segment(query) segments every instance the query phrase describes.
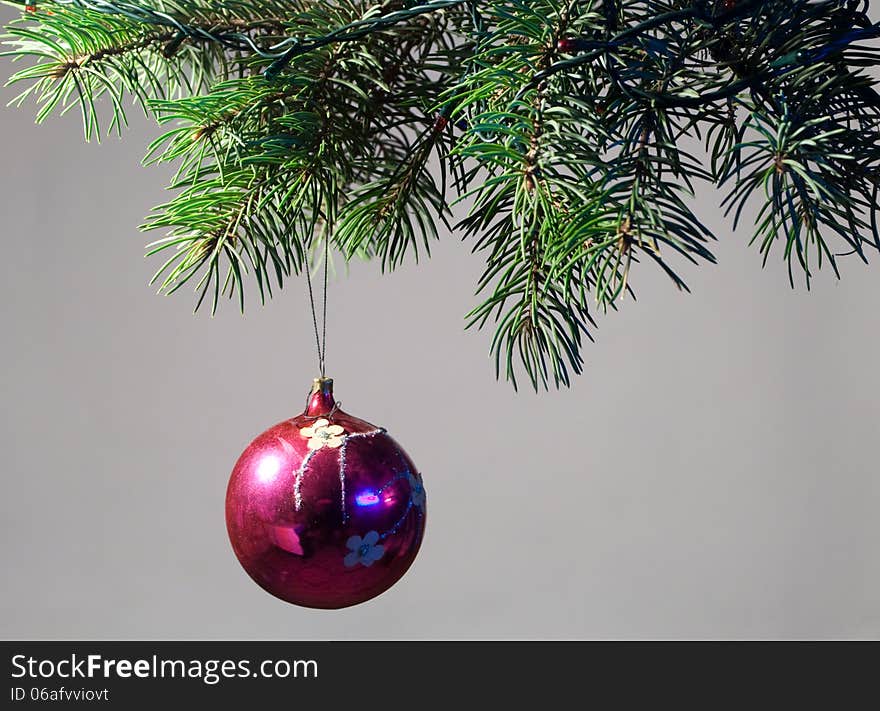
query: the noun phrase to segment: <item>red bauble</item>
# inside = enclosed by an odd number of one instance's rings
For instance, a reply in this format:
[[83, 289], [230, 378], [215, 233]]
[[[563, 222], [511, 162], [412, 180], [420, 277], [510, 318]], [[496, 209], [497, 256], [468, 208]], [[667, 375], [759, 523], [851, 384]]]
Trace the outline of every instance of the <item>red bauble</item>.
[[288, 602], [311, 608], [341, 608], [367, 601], [391, 587], [410, 567], [420, 547], [425, 527], [425, 496], [421, 477], [407, 454], [384, 430], [339, 410], [333, 399], [331, 379], [317, 379], [304, 414], [279, 423], [258, 436], [241, 455], [231, 475], [226, 496], [226, 522], [234, 552], [249, 575], [268, 592]]

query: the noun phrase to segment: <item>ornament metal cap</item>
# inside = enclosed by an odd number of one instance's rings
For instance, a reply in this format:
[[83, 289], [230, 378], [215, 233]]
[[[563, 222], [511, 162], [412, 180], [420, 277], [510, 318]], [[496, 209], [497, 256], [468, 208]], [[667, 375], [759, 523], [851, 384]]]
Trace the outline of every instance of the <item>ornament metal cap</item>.
[[319, 377], [314, 379], [311, 391], [309, 395], [304, 415], [311, 417], [315, 417], [326, 416], [332, 413], [336, 407], [336, 403], [333, 394], [333, 378]]

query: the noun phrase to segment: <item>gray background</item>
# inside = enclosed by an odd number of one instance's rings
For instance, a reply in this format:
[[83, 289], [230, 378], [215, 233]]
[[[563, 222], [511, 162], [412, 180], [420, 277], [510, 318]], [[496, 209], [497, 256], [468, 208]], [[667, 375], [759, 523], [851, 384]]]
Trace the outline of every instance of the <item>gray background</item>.
[[536, 396], [495, 382], [487, 354], [489, 334], [462, 331], [481, 263], [456, 237], [445, 236], [431, 260], [382, 278], [375, 265], [358, 265], [332, 283], [327, 366], [347, 410], [387, 427], [424, 470], [431, 520], [421, 554], [405, 579], [376, 601], [340, 612], [307, 611], [277, 601], [251, 583], [234, 559], [226, 537], [222, 506], [228, 474], [242, 448], [262, 429], [299, 411], [316, 366], [304, 285], [297, 280], [264, 309], [253, 299], [245, 319], [228, 303], [216, 318], [193, 314], [190, 293], [160, 299], [146, 283], [157, 263], [143, 258], [144, 237], [135, 229], [148, 209], [163, 200], [167, 172], [137, 166], [145, 145], [158, 129], [138, 119], [124, 140], [85, 146], [75, 114], [35, 129], [32, 108], [0, 112], [0, 184], [4, 229], [0, 289], [3, 347], [3, 470], [0, 619], [5, 638], [499, 638], [762, 637], [874, 638], [880, 636], [880, 479], [877, 475], [880, 355], [878, 267], [846, 260], [842, 283], [823, 272], [811, 293], [790, 290], [781, 260], [762, 271], [758, 254], [717, 215], [717, 195], [701, 192], [699, 212], [719, 233], [718, 266], [685, 269], [693, 294], [680, 294], [649, 264], [633, 270], [639, 300], [600, 320], [597, 344], [587, 346], [588, 369], [570, 390]]

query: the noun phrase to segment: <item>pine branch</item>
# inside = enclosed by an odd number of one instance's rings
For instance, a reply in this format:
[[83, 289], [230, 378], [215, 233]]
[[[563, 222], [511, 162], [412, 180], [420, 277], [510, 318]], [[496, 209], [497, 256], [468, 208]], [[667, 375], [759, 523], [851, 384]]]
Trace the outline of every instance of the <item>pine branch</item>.
[[[166, 130], [150, 146], [146, 162], [176, 164], [172, 198], [150, 214], [144, 228], [168, 230], [149, 252], [169, 254], [155, 279], [165, 293], [195, 284], [198, 304], [233, 296], [243, 308], [249, 278], [264, 299], [307, 265], [314, 243], [326, 233], [345, 257], [375, 259], [386, 269], [425, 254], [456, 206], [470, 206], [456, 228], [487, 263], [468, 325], [496, 328], [491, 347], [497, 370], [516, 385], [523, 374], [535, 388], [564, 385], [583, 369], [582, 341], [593, 336], [592, 308], [614, 310], [626, 294], [634, 295], [635, 265], [650, 262], [686, 290], [683, 266], [715, 261], [708, 246], [712, 236], [691, 209], [693, 194], [713, 186], [727, 191], [719, 201], [738, 228], [750, 204], [757, 211], [751, 238], [767, 261], [774, 249], [809, 286], [823, 264], [837, 275], [845, 255], [865, 261], [880, 245], [880, 95], [877, 91], [880, 29], [862, 0], [333, 0], [39, 0], [40, 5], [7, 28], [5, 56], [30, 63], [9, 80], [24, 87], [15, 103], [36, 98], [39, 118], [80, 108], [87, 138], [100, 137], [107, 105], [110, 130], [121, 131], [130, 97]], [[694, 140], [704, 143], [707, 156], [693, 153]]]
[[[422, 113], [413, 110], [411, 90], [427, 85], [433, 42], [442, 24], [416, 23], [402, 37], [409, 56], [416, 60], [389, 73], [395, 49], [378, 33], [361, 46], [339, 43], [293, 57], [286, 72], [269, 81], [258, 75], [217, 85], [203, 97], [151, 103], [163, 122], [177, 125], [151, 147], [151, 162], [181, 161], [174, 187], [187, 187], [174, 200], [158, 208], [145, 225], [149, 229], [172, 227], [169, 237], [154, 244], [154, 251], [177, 250], [161, 275], [161, 290], [171, 293], [193, 278], [202, 298], [212, 292], [212, 310], [223, 293], [244, 300], [243, 275], [254, 269], [262, 299], [271, 294], [270, 259], [276, 284], [303, 267], [315, 227], [327, 219], [322, 206], [329, 201], [343, 203], [334, 210], [341, 213], [333, 239], [347, 253], [371, 254], [388, 249], [403, 251], [434, 226], [420, 217], [424, 210], [409, 210], [427, 204], [440, 216], [446, 205], [425, 166], [431, 143], [416, 151], [406, 128], [422, 123]], [[302, 12], [293, 23], [301, 31], [318, 34], [349, 24], [364, 10], [357, 4]], [[411, 177], [392, 190], [382, 184], [377, 200], [373, 180], [397, 164], [409, 166], [403, 173]], [[384, 229], [375, 234], [376, 209], [383, 226], [393, 220], [406, 231], [399, 239]], [[347, 187], [351, 186], [349, 206], [339, 199]], [[418, 231], [409, 220], [409, 215], [419, 215]], [[351, 233], [355, 222], [360, 225], [356, 240]]]
[[63, 113], [78, 105], [83, 115], [86, 139], [101, 137], [100, 116], [96, 107], [103, 97], [113, 106], [109, 129], [120, 133], [127, 120], [124, 99], [130, 94], [147, 112], [150, 100], [185, 96], [203, 91], [215, 81], [246, 70], [249, 58], [230, 56], [224, 47], [211, 43], [196, 31], [230, 32], [271, 36], [283, 29], [283, 22], [261, 19], [254, 14], [266, 9], [263, 3], [240, 7], [235, 3], [218, 11], [208, 0], [185, 0], [158, 6], [168, 11], [161, 17], [188, 17], [191, 32], [183, 35], [174, 23], [165, 19], [160, 23], [146, 24], [128, 14], [110, 12], [104, 3], [78, 1], [40, 5], [9, 26], [3, 39], [10, 49], [0, 55], [20, 59], [26, 57], [36, 58], [38, 62], [12, 75], [9, 84], [29, 84], [13, 102], [19, 105], [31, 97], [42, 105], [36, 119], [41, 122], [58, 108]]

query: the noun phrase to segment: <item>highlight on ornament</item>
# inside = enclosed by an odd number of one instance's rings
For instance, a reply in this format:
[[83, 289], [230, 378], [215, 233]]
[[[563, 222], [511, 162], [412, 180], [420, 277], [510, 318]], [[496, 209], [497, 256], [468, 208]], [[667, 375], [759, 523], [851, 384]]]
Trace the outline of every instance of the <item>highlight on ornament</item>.
[[341, 608], [367, 601], [393, 586], [413, 563], [422, 541], [426, 519], [426, 501], [422, 478], [411, 459], [386, 431], [341, 410], [334, 399], [332, 378], [316, 378], [303, 413], [271, 427], [254, 439], [241, 455], [230, 477], [226, 499], [227, 528], [235, 555], [252, 579], [271, 594], [290, 603], [313, 608]]

